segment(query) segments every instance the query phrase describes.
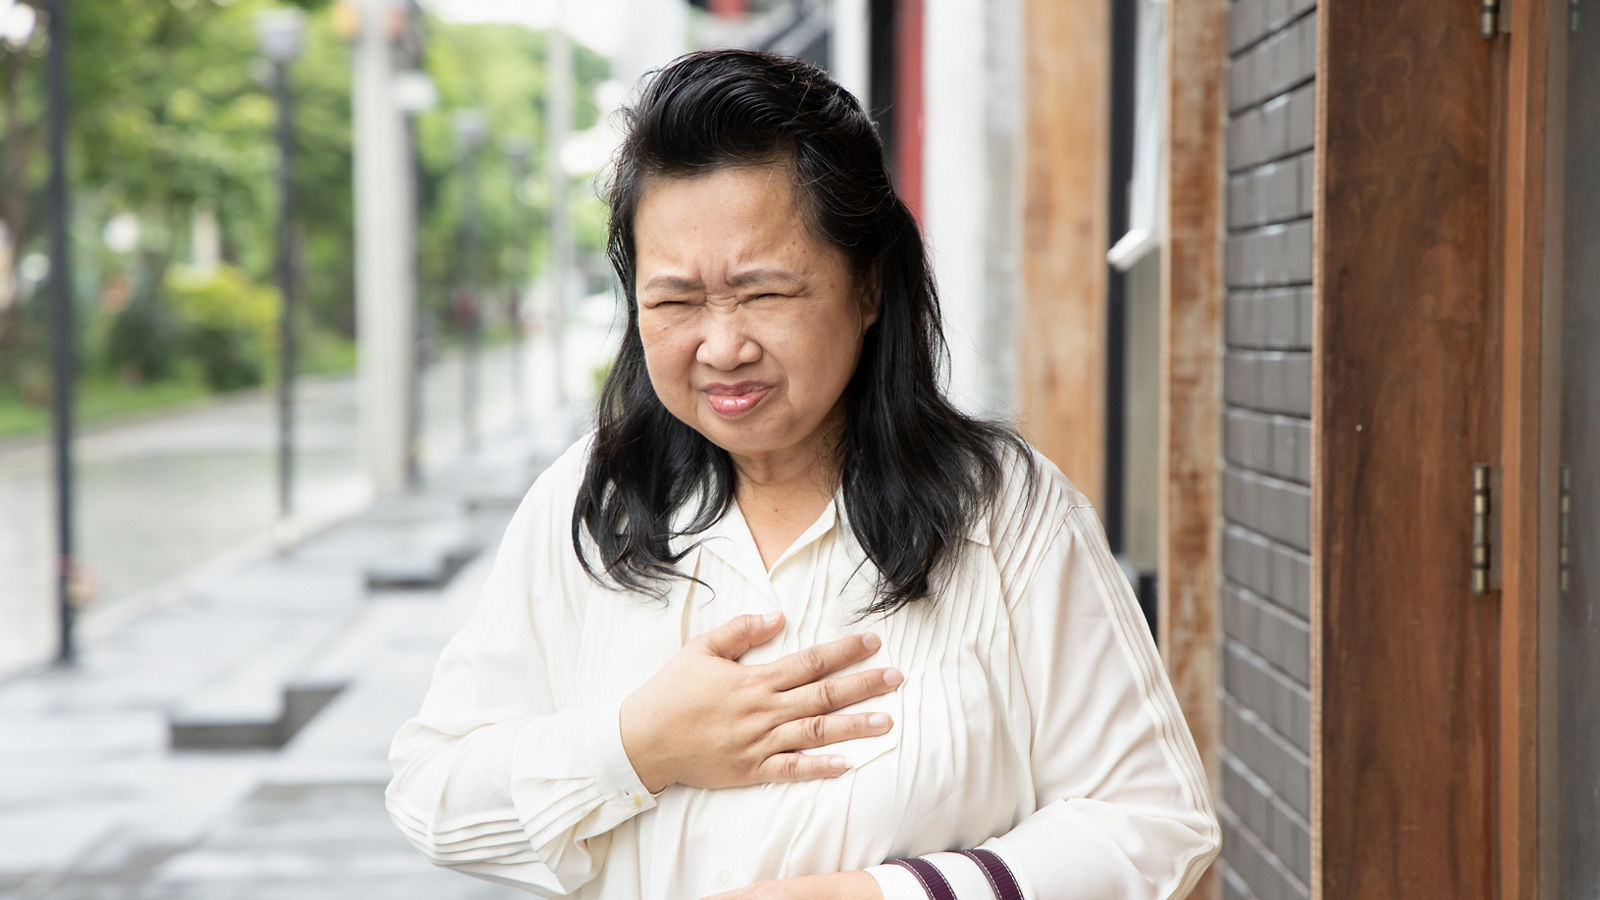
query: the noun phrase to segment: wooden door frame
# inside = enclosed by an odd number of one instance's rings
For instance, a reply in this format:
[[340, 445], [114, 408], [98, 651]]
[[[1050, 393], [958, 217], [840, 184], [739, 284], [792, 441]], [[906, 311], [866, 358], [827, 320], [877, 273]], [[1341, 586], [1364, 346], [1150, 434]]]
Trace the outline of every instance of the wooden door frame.
[[1510, 5], [1511, 24], [1505, 47], [1502, 287], [1503, 343], [1499, 527], [1495, 536], [1500, 564], [1500, 689], [1497, 810], [1498, 895], [1505, 900], [1535, 900], [1539, 890], [1539, 588], [1541, 548], [1540, 508], [1541, 430], [1541, 330], [1545, 221], [1545, 156], [1548, 13], [1545, 0], [1527, 0]]
[[1555, 763], [1553, 682], [1548, 677], [1557, 635], [1552, 603], [1556, 565], [1556, 508], [1554, 491], [1559, 469], [1561, 307], [1549, 308], [1549, 300], [1561, 297], [1562, 157], [1548, 149], [1565, 145], [1563, 114], [1551, 112], [1564, 106], [1564, 79], [1549, 76], [1566, 68], [1565, 6], [1564, 0], [1531, 0], [1513, 5], [1505, 91], [1506, 127], [1505, 233], [1503, 310], [1507, 340], [1504, 368], [1501, 516], [1497, 537], [1502, 553], [1501, 677], [1498, 850], [1500, 898], [1532, 900], [1560, 886], [1543, 884], [1557, 841], [1552, 806]]

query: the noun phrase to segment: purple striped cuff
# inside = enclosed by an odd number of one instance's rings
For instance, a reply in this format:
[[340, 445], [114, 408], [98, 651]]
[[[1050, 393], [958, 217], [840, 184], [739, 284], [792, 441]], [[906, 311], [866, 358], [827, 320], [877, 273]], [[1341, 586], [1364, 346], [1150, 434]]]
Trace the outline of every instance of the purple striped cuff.
[[957, 900], [954, 891], [948, 881], [934, 865], [920, 858], [887, 860], [887, 864], [900, 866], [910, 871], [922, 886], [927, 896], [933, 900]]
[[979, 849], [957, 851], [972, 861], [982, 870], [994, 893], [996, 900], [1025, 900], [1017, 879], [1003, 860], [992, 851]]

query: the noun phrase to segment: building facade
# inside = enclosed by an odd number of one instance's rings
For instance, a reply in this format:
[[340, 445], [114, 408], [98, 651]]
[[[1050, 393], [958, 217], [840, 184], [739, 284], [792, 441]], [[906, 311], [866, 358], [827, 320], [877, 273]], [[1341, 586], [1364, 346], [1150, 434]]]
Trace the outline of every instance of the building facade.
[[1242, 898], [1583, 897], [1600, 891], [1600, 737], [1588, 695], [1600, 654], [1600, 532], [1592, 509], [1600, 492], [1600, 367], [1592, 362], [1600, 315], [1600, 9], [1590, 0], [1467, 3], [1433, 0], [822, 0], [741, 5], [734, 16], [785, 14], [817, 24], [808, 51], [868, 102], [927, 234], [946, 307], [953, 393], [968, 410], [1009, 417], [1095, 501], [1124, 568], [1137, 588], [1209, 770], [1224, 825], [1223, 856], [1196, 896]]

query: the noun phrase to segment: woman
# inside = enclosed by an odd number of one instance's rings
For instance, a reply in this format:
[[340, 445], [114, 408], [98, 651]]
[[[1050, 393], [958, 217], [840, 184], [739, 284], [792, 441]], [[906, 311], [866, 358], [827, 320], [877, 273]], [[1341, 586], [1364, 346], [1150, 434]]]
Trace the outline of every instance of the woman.
[[772, 897], [777, 898], [1162, 898], [1184, 896], [1217, 851], [1218, 832], [1198, 758], [1130, 591], [1082, 494], [1010, 432], [963, 417], [942, 397], [936, 382], [941, 339], [936, 297], [917, 227], [887, 178], [881, 144], [855, 99], [803, 62], [735, 50], [688, 55], [652, 76], [633, 111], [610, 191], [610, 255], [622, 286], [629, 326], [603, 393], [597, 430], [543, 474], [513, 517], [474, 620], [445, 649], [421, 713], [395, 737], [389, 808], [398, 825], [435, 862], [549, 895], [612, 898]]

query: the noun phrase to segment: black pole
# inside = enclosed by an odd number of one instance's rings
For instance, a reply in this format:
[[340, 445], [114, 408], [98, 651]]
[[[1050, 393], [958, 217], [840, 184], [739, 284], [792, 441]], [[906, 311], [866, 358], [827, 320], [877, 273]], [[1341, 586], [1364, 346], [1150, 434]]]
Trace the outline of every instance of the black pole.
[[462, 279], [460, 317], [464, 333], [463, 394], [464, 440], [468, 451], [478, 448], [478, 389], [479, 341], [477, 283], [477, 154], [476, 147], [469, 144], [463, 151], [462, 188], [463, 192], [460, 232]]
[[76, 660], [75, 623], [75, 563], [73, 543], [73, 463], [72, 456], [75, 365], [69, 228], [69, 206], [66, 181], [66, 135], [68, 119], [68, 96], [66, 80], [67, 0], [53, 0], [48, 21], [47, 100], [49, 111], [48, 145], [51, 165], [46, 192], [46, 203], [50, 216], [51, 263], [50, 268], [53, 439], [57, 526], [58, 561], [56, 579], [59, 626], [58, 664], [70, 664]]
[[277, 138], [280, 154], [278, 175], [280, 199], [275, 271], [281, 297], [280, 330], [280, 365], [278, 390], [279, 436], [278, 453], [280, 518], [286, 520], [293, 514], [293, 478], [294, 420], [293, 389], [296, 358], [294, 318], [295, 292], [293, 265], [293, 220], [292, 154], [293, 136], [292, 103], [287, 63], [274, 61], [273, 65], [277, 116]]
[[[1126, 520], [1127, 434], [1127, 275], [1104, 262], [1107, 275], [1105, 460], [1106, 464], [1102, 516], [1110, 550], [1119, 555], [1126, 552], [1128, 540]], [[1137, 6], [1131, 3], [1112, 3], [1110, 162], [1110, 189], [1108, 193], [1109, 233], [1114, 241], [1126, 232], [1129, 217], [1128, 196], [1134, 153], [1134, 122], [1137, 32]]]

